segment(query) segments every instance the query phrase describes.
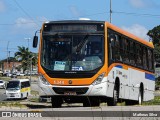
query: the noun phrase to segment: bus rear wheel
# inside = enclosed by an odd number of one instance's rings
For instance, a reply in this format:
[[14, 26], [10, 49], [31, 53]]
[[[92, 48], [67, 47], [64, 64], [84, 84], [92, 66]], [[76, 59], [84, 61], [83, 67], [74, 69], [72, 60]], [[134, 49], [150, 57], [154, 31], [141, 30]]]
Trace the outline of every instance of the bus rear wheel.
[[58, 97], [51, 97], [52, 108], [60, 108], [63, 102], [62, 98]]
[[137, 105], [142, 105], [143, 101], [143, 90], [144, 89], [140, 88], [138, 96], [138, 100], [126, 100], [125, 103], [127, 105], [134, 105], [139, 104]]
[[142, 105], [143, 101], [143, 91], [140, 87], [140, 91], [139, 92], [137, 104]]

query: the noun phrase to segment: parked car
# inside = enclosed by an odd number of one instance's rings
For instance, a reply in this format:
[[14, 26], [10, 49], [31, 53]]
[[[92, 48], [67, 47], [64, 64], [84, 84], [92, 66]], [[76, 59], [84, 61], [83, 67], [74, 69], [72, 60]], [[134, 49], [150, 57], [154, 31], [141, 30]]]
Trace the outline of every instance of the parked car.
[[25, 76], [25, 74], [24, 73], [20, 73], [20, 76]]
[[17, 76], [17, 74], [16, 73], [12, 73], [11, 77], [14, 78], [18, 77]]
[[0, 80], [0, 88], [5, 88], [5, 82], [2, 80]]

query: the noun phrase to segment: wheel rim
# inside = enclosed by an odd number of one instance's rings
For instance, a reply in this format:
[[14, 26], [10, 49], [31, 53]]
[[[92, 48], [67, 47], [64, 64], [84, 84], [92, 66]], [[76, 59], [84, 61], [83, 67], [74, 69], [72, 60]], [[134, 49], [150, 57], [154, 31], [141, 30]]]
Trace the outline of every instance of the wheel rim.
[[140, 106], [142, 103], [142, 97], [140, 92], [138, 99], [139, 103]]

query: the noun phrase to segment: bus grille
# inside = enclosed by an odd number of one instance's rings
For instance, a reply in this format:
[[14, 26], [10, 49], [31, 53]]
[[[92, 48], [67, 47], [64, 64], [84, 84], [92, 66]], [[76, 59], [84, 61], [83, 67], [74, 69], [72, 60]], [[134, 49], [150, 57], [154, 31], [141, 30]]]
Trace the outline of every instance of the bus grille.
[[88, 87], [78, 88], [65, 88], [57, 87], [53, 87], [53, 91], [54, 90], [56, 94], [64, 94], [66, 92], [76, 92], [77, 96], [79, 94], [85, 94], [88, 90], [89, 88]]

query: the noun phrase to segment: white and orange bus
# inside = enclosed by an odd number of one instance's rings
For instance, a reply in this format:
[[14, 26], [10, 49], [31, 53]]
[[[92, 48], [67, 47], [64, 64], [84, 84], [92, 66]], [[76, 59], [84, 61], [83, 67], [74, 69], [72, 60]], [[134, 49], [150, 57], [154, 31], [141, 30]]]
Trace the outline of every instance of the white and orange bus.
[[[154, 98], [155, 81], [154, 74], [154, 65], [153, 44], [148, 42], [133, 35], [107, 22], [101, 21], [88, 21], [78, 20], [76, 21], [53, 21], [44, 23], [41, 29], [40, 34], [40, 41], [38, 63], [39, 81], [40, 91], [40, 96], [45, 97], [51, 97], [52, 103], [52, 107], [61, 107], [63, 102], [70, 103], [83, 103], [84, 106], [99, 106], [101, 102], [106, 102], [110, 106], [115, 106], [118, 101], [125, 101], [127, 105], [136, 103], [140, 104], [144, 101], [150, 100]], [[34, 36], [33, 47], [37, 46], [38, 37]]]

